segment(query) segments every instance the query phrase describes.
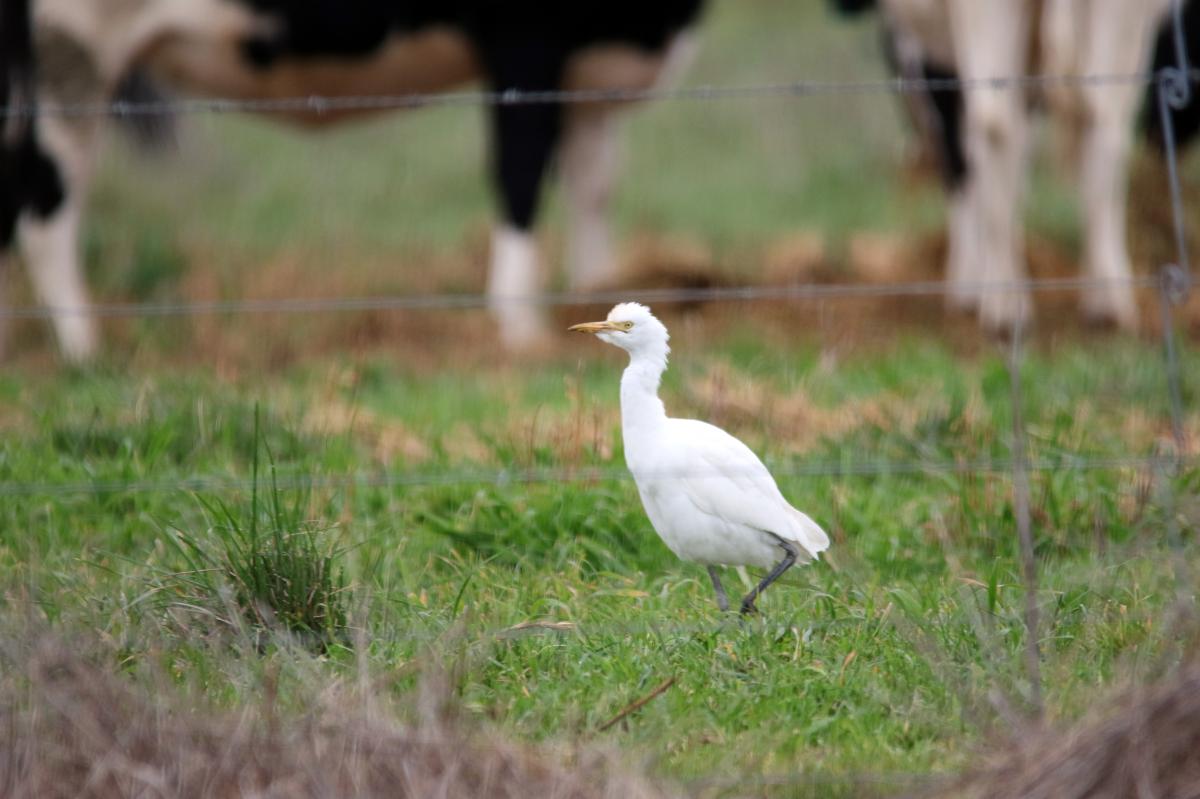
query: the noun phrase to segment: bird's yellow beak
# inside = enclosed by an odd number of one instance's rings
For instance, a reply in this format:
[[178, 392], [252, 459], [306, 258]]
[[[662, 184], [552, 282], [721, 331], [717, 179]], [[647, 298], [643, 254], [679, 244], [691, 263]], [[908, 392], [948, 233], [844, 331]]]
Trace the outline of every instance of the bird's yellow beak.
[[567, 329], [571, 331], [586, 333], [596, 333], [609, 330], [621, 330], [615, 323], [608, 321], [598, 321], [596, 322], [589, 322], [573, 325]]

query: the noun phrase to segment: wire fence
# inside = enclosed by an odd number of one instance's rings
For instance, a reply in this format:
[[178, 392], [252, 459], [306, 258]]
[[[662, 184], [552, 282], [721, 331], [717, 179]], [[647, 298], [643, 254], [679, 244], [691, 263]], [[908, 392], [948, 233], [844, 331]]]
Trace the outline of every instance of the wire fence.
[[[1102, 75], [1022, 75], [979, 80], [901, 78], [871, 81], [806, 81], [738, 86], [702, 86], [666, 89], [586, 91], [496, 91], [339, 97], [312, 96], [251, 100], [225, 98], [144, 103], [125, 102], [12, 106], [0, 109], [0, 117], [39, 115], [131, 117], [170, 114], [273, 113], [328, 114], [338, 112], [452, 106], [718, 101], [768, 99], [781, 101], [831, 95], [924, 93], [932, 91], [1013, 91], [1069, 86], [1158, 86], [1158, 112], [1162, 121], [1176, 262], [1162, 265], [1155, 274], [1114, 281], [1085, 277], [973, 283], [966, 287], [981, 292], [1045, 292], [1076, 291], [1120, 285], [1159, 292], [1165, 383], [1174, 447], [1167, 454], [1030, 458], [1025, 441], [1028, 434], [1019, 412], [1025, 390], [1020, 377], [1027, 332], [1019, 326], [1013, 334], [1009, 365], [1013, 414], [1009, 457], [944, 460], [874, 460], [772, 464], [773, 473], [792, 476], [865, 476], [895, 474], [1010, 474], [1026, 593], [1028, 704], [1041, 714], [1037, 562], [1030, 506], [1030, 472], [1141, 469], [1168, 478], [1197, 466], [1187, 436], [1182, 367], [1177, 336], [1177, 309], [1186, 299], [1192, 283], [1186, 237], [1186, 221], [1172, 111], [1187, 107], [1200, 72], [1190, 66], [1183, 36], [1180, 1], [1172, 2], [1177, 65], [1157, 72]], [[484, 294], [430, 294], [407, 296], [322, 297], [204, 302], [149, 302], [95, 305], [82, 309], [31, 307], [0, 309], [0, 319], [39, 319], [66, 313], [85, 313], [101, 317], [179, 317], [209, 315], [338, 313], [342, 312], [479, 309], [490, 303]], [[278, 473], [278, 488], [406, 487], [489, 484], [499, 486], [629, 480], [628, 472], [618, 467], [569, 467], [360, 472], [334, 475]], [[937, 296], [948, 293], [950, 282], [939, 280], [880, 284], [801, 284], [636, 291], [637, 300], [659, 304], [883, 297]], [[210, 474], [177, 479], [90, 480], [0, 483], [0, 498], [189, 491], [251, 490], [251, 480]], [[564, 292], [505, 298], [506, 303], [555, 307], [601, 304], [629, 299], [631, 291], [590, 293]], [[1177, 554], [1182, 546], [1177, 513], [1168, 512], [1168, 539]], [[654, 477], [706, 477], [704, 472]], [[1165, 502], [1176, 502], [1168, 491]]]
[[[1085, 456], [1066, 454], [1061, 457], [1021, 460], [1017, 457], [949, 460], [876, 460], [818, 461], [803, 463], [767, 463], [776, 476], [841, 478], [874, 476], [1008, 474], [1018, 465], [1031, 472], [1067, 472], [1153, 470], [1197, 465], [1194, 457], [1173, 455]], [[359, 488], [392, 488], [477, 485], [508, 486], [543, 484], [582, 484], [631, 481], [634, 477], [623, 467], [577, 466], [573, 467], [443, 469], [428, 472], [388, 471], [330, 474], [296, 473], [285, 468], [276, 470], [271, 484], [281, 490]], [[214, 475], [142, 480], [90, 480], [0, 483], [0, 497], [162, 493], [170, 491], [250, 491], [255, 485], [255, 479]], [[686, 471], [640, 472], [639, 477], [652, 480], [696, 480], [753, 477], [755, 473], [743, 470], [691, 468]]]
[[[891, 79], [859, 81], [802, 80], [767, 84], [727, 86], [714, 85], [668, 88], [583, 90], [525, 90], [475, 91], [362, 95], [308, 95], [263, 99], [222, 98], [64, 103], [16, 104], [0, 107], [0, 118], [39, 116], [82, 117], [92, 116], [125, 117], [231, 113], [323, 115], [338, 112], [377, 111], [438, 107], [477, 107], [543, 105], [580, 105], [621, 103], [776, 99], [875, 94], [910, 94], [943, 91], [1003, 91], [1098, 86], [1148, 86], [1168, 79], [1151, 71], [1113, 74], [1031, 74], [980, 79], [895, 77]], [[1200, 80], [1200, 69], [1187, 71], [1189, 80]]]
[[[0, 309], [0, 319], [44, 319], [62, 315], [85, 315], [107, 318], [191, 317], [215, 315], [304, 314], [379, 311], [431, 311], [485, 309], [497, 299], [479, 293], [430, 293], [421, 295], [252, 299], [218, 301], [93, 304], [85, 307], [35, 306]], [[798, 283], [697, 288], [675, 288], [581, 292], [570, 291], [503, 297], [504, 304], [513, 306], [574, 307], [622, 302], [634, 295], [638, 301], [659, 305], [774, 300], [782, 301], [943, 296], [952, 285], [943, 280], [873, 284], [837, 283], [826, 284]], [[1171, 283], [1170, 292], [1186, 291], [1187, 281], [1170, 269], [1158, 276], [1142, 275], [1120, 278], [1071, 277], [1000, 281], [967, 280], [955, 282], [952, 287], [981, 293], [1063, 292], [1118, 287], [1141, 289], [1160, 287], [1165, 280]]]

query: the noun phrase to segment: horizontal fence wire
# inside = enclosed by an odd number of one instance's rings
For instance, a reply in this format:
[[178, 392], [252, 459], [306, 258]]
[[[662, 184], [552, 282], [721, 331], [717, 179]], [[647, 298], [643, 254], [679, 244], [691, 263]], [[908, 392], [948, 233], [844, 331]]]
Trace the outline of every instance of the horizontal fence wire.
[[[483, 485], [577, 484], [633, 480], [627, 468], [615, 466], [440, 470], [427, 472], [407, 471], [358, 472], [338, 474], [295, 473], [284, 469], [258, 479], [258, 486], [272, 486], [284, 490], [362, 488], [387, 488]], [[889, 460], [823, 461], [795, 464], [774, 464], [769, 468], [775, 476], [808, 477], [852, 477], [924, 475], [980, 475], [1012, 472], [1013, 458], [982, 458], [965, 460]], [[0, 482], [0, 497], [102, 494], [157, 493], [172, 491], [200, 492], [250, 490], [256, 485], [253, 478], [208, 475], [176, 478], [123, 480], [100, 479], [53, 482]], [[1137, 456], [1065, 456], [1027, 460], [1023, 466], [1032, 472], [1147, 470], [1196, 466], [1196, 459], [1172, 454]], [[753, 477], [754, 473], [735, 469], [700, 469], [639, 473], [644, 479], [657, 480]]]
[[0, 308], [0, 319], [41, 319], [67, 315], [84, 315], [107, 318], [178, 317], [211, 315], [322, 313], [374, 311], [418, 311], [483, 309], [497, 303], [510, 306], [573, 307], [632, 300], [664, 304], [746, 301], [936, 296], [959, 290], [998, 293], [1075, 291], [1120, 286], [1140, 289], [1158, 287], [1163, 279], [1153, 274], [1118, 278], [1071, 277], [1002, 281], [955, 281], [941, 280], [870, 284], [841, 283], [721, 286], [700, 288], [627, 289], [589, 292], [569, 291], [527, 295], [491, 296], [479, 293], [441, 293], [347, 297], [328, 297], [125, 303], [67, 306]]
[[[315, 94], [274, 98], [192, 98], [142, 102], [120, 101], [64, 103], [12, 104], [0, 107], [0, 118], [38, 116], [111, 116], [118, 117], [237, 113], [321, 114], [435, 107], [475, 107], [561, 104], [565, 105], [627, 102], [712, 101], [848, 95], [922, 93], [940, 91], [1001, 91], [1090, 86], [1146, 86], [1165, 79], [1155, 72], [1097, 74], [1031, 74], [982, 78], [896, 78], [858, 81], [806, 80], [748, 85], [710, 85], [632, 89], [575, 90], [503, 90], [332, 96]], [[1188, 71], [1189, 80], [1200, 81], [1200, 69]]]

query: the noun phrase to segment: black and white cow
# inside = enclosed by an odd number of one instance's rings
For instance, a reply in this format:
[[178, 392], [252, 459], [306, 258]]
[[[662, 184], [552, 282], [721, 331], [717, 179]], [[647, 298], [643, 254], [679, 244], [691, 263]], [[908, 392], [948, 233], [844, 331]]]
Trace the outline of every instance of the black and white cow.
[[[1170, 0], [879, 0], [896, 68], [908, 78], [960, 77], [971, 82], [1025, 75], [1034, 63], [1043, 74], [1055, 76], [1130, 75], [1148, 68], [1153, 38]], [[1025, 184], [1030, 98], [1025, 90], [979, 87], [965, 92], [953, 87], [932, 91], [917, 112], [918, 124], [939, 146], [949, 201], [947, 273], [949, 303], [954, 307], [977, 311], [986, 327], [1007, 331], [1027, 317], [1032, 307], [1027, 291], [1008, 288], [991, 289], [988, 284], [1014, 284], [1025, 278], [1021, 200]], [[1079, 185], [1085, 233], [1083, 259], [1085, 272], [1097, 281], [1083, 292], [1084, 314], [1096, 321], [1133, 329], [1139, 318], [1130, 280], [1132, 274], [1126, 241], [1127, 165], [1142, 87], [1135, 82], [1065, 82], [1044, 86], [1042, 99], [1073, 126], [1079, 149]], [[872, 4], [869, 0], [833, 0], [844, 12], [855, 13]]]
[[[106, 102], [124, 77], [142, 69], [175, 91], [246, 99], [436, 92], [475, 79], [496, 90], [634, 90], [650, 88], [671, 75], [686, 57], [702, 0], [660, 0], [641, 4], [602, 2], [545, 3], [527, 0], [32, 0], [33, 50], [28, 45], [30, 0], [3, 0], [5, 45], [2, 62], [6, 101], [33, 99], [22, 92], [36, 79], [36, 98], [46, 105]], [[519, 348], [543, 334], [545, 321], [534, 299], [541, 289], [540, 266], [532, 231], [543, 176], [557, 153], [569, 208], [568, 283], [577, 290], [607, 283], [614, 267], [606, 211], [615, 165], [614, 116], [617, 104], [503, 104], [490, 108], [491, 171], [502, 209], [493, 234], [487, 294], [504, 342]], [[63, 352], [71, 359], [88, 358], [98, 344], [79, 261], [79, 234], [100, 118], [49, 114], [38, 117], [7, 116], [0, 175], [0, 261], [16, 240], [38, 294], [49, 307]], [[298, 121], [320, 125], [345, 114], [297, 115]]]

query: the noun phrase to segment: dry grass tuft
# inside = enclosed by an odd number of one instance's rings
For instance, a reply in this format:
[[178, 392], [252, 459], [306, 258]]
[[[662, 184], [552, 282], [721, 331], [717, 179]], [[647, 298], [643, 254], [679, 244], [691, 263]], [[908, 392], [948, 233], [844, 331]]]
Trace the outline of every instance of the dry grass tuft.
[[830, 259], [825, 236], [818, 230], [799, 230], [766, 244], [762, 258], [764, 282], [772, 284], [787, 284], [807, 282], [819, 282], [830, 270]]
[[305, 432], [323, 438], [342, 435], [351, 435], [367, 443], [375, 461], [386, 467], [398, 461], [409, 464], [418, 464], [428, 461], [433, 455], [432, 449], [426, 441], [398, 420], [385, 418], [366, 408], [348, 403], [333, 396], [328, 395], [306, 408], [301, 421], [301, 429]]
[[944, 244], [940, 237], [911, 238], [897, 233], [873, 232], [861, 232], [850, 237], [847, 246], [848, 263], [853, 276], [863, 283], [872, 284], [899, 283], [916, 280], [936, 280], [944, 257]]
[[442, 720], [427, 721], [413, 729], [364, 710], [369, 703], [359, 701], [327, 702], [299, 718], [274, 714], [270, 705], [223, 714], [191, 708], [164, 698], [166, 683], [154, 695], [91, 664], [64, 642], [42, 639], [14, 664], [0, 694], [0, 794], [11, 799], [99, 799], [106, 797], [186, 797], [190, 799], [348, 797], [555, 797], [578, 799], [663, 796], [662, 791], [594, 752], [577, 753], [570, 764], [548, 750], [524, 747], [465, 732], [460, 725]]
[[1009, 749], [989, 759], [981, 768], [948, 785], [942, 795], [1002, 799], [1051, 799], [1141, 797], [1200, 797], [1200, 665], [1193, 664], [1155, 685], [1132, 688], [1102, 712], [1067, 731], [1053, 729], [1022, 737]]
[[[656, 235], [643, 234], [633, 237], [627, 245], [617, 286], [605, 287], [626, 289], [634, 292], [647, 289], [704, 289], [717, 288], [731, 284], [729, 276], [721, 273], [709, 247], [696, 238], [678, 235]], [[703, 303], [685, 302], [677, 305], [682, 310], [694, 310]]]
[[801, 386], [783, 390], [723, 363], [716, 363], [686, 386], [688, 402], [706, 419], [745, 433], [759, 429], [770, 432], [771, 439], [794, 453], [808, 452], [824, 441], [840, 439], [859, 429], [872, 427], [911, 434], [925, 414], [945, 412], [946, 399], [933, 390], [917, 396], [905, 396], [892, 392], [884, 392], [871, 397], [849, 398], [836, 405], [824, 406], [814, 401]]

